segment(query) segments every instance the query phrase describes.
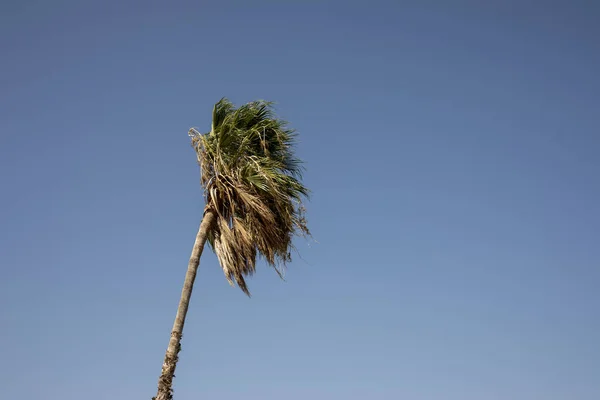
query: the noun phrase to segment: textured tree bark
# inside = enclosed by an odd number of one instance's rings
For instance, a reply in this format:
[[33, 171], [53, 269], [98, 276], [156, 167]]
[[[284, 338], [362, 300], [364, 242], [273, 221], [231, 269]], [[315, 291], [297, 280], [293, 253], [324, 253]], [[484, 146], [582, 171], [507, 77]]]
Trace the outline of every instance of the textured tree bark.
[[168, 347], [166, 353], [162, 368], [162, 372], [158, 382], [158, 389], [156, 397], [152, 400], [172, 400], [172, 395], [173, 391], [172, 387], [174, 375], [178, 358], [178, 354], [181, 348], [181, 339], [187, 312], [201, 255], [209, 232], [216, 220], [214, 211], [207, 210], [204, 215], [197, 234], [188, 266], [180, 300]]

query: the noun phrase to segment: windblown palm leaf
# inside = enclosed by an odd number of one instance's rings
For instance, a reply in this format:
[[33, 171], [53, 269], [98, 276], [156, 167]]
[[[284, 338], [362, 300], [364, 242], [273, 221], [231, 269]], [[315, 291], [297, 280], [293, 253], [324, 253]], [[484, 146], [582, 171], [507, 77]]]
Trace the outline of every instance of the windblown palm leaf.
[[270, 102], [260, 101], [251, 102], [237, 108], [226, 99], [222, 99], [214, 106], [211, 131], [201, 135], [195, 128], [189, 131], [201, 168], [201, 183], [205, 190], [206, 209], [216, 212], [216, 221], [208, 235], [208, 240], [218, 258], [225, 275], [231, 285], [234, 281], [249, 296], [249, 292], [244, 277], [255, 273], [257, 256], [262, 256], [281, 276], [283, 267], [291, 259], [292, 239], [296, 233], [309, 235], [301, 199], [308, 196], [308, 190], [301, 182], [302, 163], [293, 155], [294, 132], [286, 123], [275, 116]]

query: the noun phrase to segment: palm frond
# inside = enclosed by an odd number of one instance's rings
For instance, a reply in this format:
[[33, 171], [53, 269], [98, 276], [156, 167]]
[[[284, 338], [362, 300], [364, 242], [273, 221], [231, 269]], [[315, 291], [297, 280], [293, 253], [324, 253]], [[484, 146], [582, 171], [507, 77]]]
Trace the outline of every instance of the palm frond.
[[217, 214], [217, 221], [209, 237], [209, 242], [218, 258], [227, 279], [232, 285], [234, 281], [246, 294], [250, 294], [244, 278], [255, 273], [257, 256], [261, 256], [281, 276], [286, 263], [291, 260], [292, 239], [295, 234], [310, 235], [306, 222], [302, 201], [309, 196], [309, 191], [301, 181], [303, 168], [302, 161], [294, 156], [295, 133], [284, 121], [276, 117], [271, 102], [253, 101], [237, 108], [228, 100], [224, 98], [214, 105], [211, 131], [203, 135], [192, 129], [190, 134], [201, 168], [201, 182], [205, 190], [206, 206]]

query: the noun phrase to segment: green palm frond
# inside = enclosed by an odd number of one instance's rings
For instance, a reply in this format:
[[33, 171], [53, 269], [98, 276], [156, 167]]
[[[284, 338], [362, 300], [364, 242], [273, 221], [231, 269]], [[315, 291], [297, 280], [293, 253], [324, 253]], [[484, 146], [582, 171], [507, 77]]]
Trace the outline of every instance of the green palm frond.
[[291, 258], [292, 239], [295, 234], [310, 235], [304, 215], [303, 199], [308, 197], [309, 191], [302, 183], [302, 162], [294, 156], [295, 134], [284, 121], [275, 116], [271, 102], [255, 101], [236, 108], [231, 102], [224, 98], [214, 105], [211, 131], [203, 135], [192, 128], [189, 133], [201, 167], [201, 183], [205, 190], [206, 208], [215, 212], [217, 221], [209, 236], [209, 241], [230, 284], [234, 282], [249, 296], [249, 292], [244, 277], [255, 273], [257, 255], [261, 257], [281, 275], [282, 269]]

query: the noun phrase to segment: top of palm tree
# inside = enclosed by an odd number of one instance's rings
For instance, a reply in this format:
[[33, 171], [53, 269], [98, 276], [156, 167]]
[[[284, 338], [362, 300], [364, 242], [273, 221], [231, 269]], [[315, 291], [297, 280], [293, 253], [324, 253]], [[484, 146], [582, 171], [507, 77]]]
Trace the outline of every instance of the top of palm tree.
[[236, 108], [229, 100], [223, 98], [214, 105], [211, 131], [202, 135], [193, 127], [189, 132], [201, 169], [201, 183], [205, 190], [206, 210], [216, 213], [216, 222], [210, 231], [208, 239], [230, 284], [234, 281], [246, 294], [250, 295], [244, 277], [255, 272], [256, 260], [259, 255], [282, 276], [282, 268], [291, 259], [292, 239], [295, 234], [310, 235], [304, 216], [303, 198], [308, 198], [309, 191], [302, 183], [302, 162], [294, 156], [295, 132], [273, 113], [272, 102], [254, 101]]

